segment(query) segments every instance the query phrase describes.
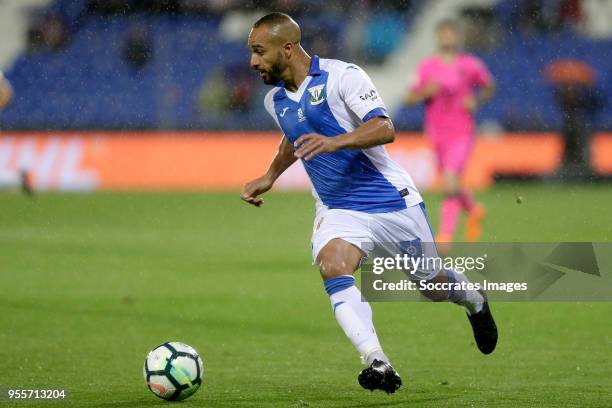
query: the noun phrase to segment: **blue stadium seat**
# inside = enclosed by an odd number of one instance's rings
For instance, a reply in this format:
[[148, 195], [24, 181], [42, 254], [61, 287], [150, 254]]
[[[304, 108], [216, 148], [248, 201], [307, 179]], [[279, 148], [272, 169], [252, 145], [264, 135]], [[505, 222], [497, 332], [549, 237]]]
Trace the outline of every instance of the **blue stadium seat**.
[[[275, 127], [260, 102], [267, 88], [260, 85], [256, 88], [258, 99], [249, 113], [229, 113], [224, 117], [198, 113], [197, 101], [201, 86], [217, 67], [247, 66], [248, 50], [243, 42], [228, 42], [219, 35], [220, 18], [215, 16], [178, 16], [135, 13], [110, 18], [87, 14], [87, 0], [55, 0], [49, 7], [49, 11], [62, 14], [70, 24], [71, 36], [67, 47], [59, 52], [43, 51], [26, 53], [18, 58], [6, 74], [16, 90], [16, 99], [2, 114], [2, 124], [5, 129], [78, 129], [160, 128], [271, 129]], [[494, 120], [513, 130], [558, 129], [561, 123], [551, 87], [544, 80], [543, 71], [547, 64], [558, 58], [580, 58], [593, 65], [598, 71], [600, 88], [605, 95], [612, 95], [612, 60], [610, 56], [612, 41], [595, 41], [584, 38], [568, 28], [556, 33], [525, 35], [514, 27], [516, 10], [509, 0], [501, 0], [495, 8], [501, 22], [506, 28], [503, 40], [495, 50], [481, 56], [492, 72], [499, 86], [495, 98], [478, 113], [478, 120]], [[153, 55], [148, 64], [137, 72], [122, 60], [122, 46], [127, 33], [135, 24], [147, 27], [153, 46]], [[301, 19], [303, 24], [312, 27], [325, 27], [326, 36], [341, 38], [347, 26], [346, 20], [334, 14], [312, 13]], [[398, 129], [419, 130], [422, 126], [423, 108], [412, 109], [402, 108], [393, 116]], [[407, 30], [418, 7], [413, 7], [403, 18], [389, 17], [390, 30], [398, 36], [401, 30]], [[389, 41], [375, 41], [371, 38], [370, 45], [381, 55], [390, 52]], [[612, 115], [599, 114], [598, 126], [612, 128]]]

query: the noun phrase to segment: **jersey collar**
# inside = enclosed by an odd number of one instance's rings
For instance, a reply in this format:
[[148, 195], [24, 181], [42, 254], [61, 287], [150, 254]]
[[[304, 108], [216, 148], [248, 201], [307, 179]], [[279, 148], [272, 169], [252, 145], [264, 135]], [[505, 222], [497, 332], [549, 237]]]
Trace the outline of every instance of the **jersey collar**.
[[285, 92], [277, 92], [274, 97], [274, 101], [282, 99], [286, 97], [298, 103], [303, 94], [308, 81], [308, 77], [320, 76], [322, 72], [319, 66], [319, 58], [317, 55], [313, 55], [311, 59], [311, 63], [306, 77], [298, 89], [295, 93], [291, 93], [288, 91], [286, 89], [283, 81], [279, 81], [275, 86], [282, 88]]
[[311, 59], [311, 64], [307, 75], [310, 76], [317, 76], [321, 75], [321, 71], [319, 65], [319, 58], [317, 55], [313, 55]]

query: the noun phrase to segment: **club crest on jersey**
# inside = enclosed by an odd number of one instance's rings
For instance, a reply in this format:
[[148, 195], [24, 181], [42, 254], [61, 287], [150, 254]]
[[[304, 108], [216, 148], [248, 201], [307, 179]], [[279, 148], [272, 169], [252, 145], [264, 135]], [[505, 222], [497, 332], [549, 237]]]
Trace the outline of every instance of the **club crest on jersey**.
[[307, 89], [310, 95], [310, 101], [311, 105], [317, 105], [323, 102], [324, 100], [324, 95], [323, 90], [325, 86], [325, 84], [321, 84], [323, 85], [318, 85]]

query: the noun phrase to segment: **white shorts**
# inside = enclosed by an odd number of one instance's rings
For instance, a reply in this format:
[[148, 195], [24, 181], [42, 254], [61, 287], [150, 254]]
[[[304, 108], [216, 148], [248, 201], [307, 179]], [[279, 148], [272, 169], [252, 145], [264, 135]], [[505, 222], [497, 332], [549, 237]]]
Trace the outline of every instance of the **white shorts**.
[[[426, 213], [424, 203], [420, 203], [399, 211], [384, 213], [368, 213], [350, 210], [318, 208], [315, 218], [312, 239], [312, 255], [314, 264], [319, 253], [332, 239], [342, 239], [361, 249], [364, 253], [364, 258], [368, 257], [372, 250], [382, 248], [390, 257], [402, 252], [400, 247], [402, 243], [417, 241], [422, 244], [422, 255], [428, 257], [438, 257], [433, 235]], [[431, 270], [417, 272], [417, 278], [429, 280], [438, 272]]]

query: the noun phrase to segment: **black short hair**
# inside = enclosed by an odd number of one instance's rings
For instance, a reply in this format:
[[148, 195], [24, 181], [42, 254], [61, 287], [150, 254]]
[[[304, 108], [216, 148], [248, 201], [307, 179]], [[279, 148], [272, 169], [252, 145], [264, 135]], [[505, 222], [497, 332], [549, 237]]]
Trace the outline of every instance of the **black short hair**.
[[284, 23], [293, 19], [290, 16], [284, 13], [278, 12], [273, 12], [263, 16], [259, 19], [253, 24], [253, 29], [263, 25], [269, 25], [271, 26]]

